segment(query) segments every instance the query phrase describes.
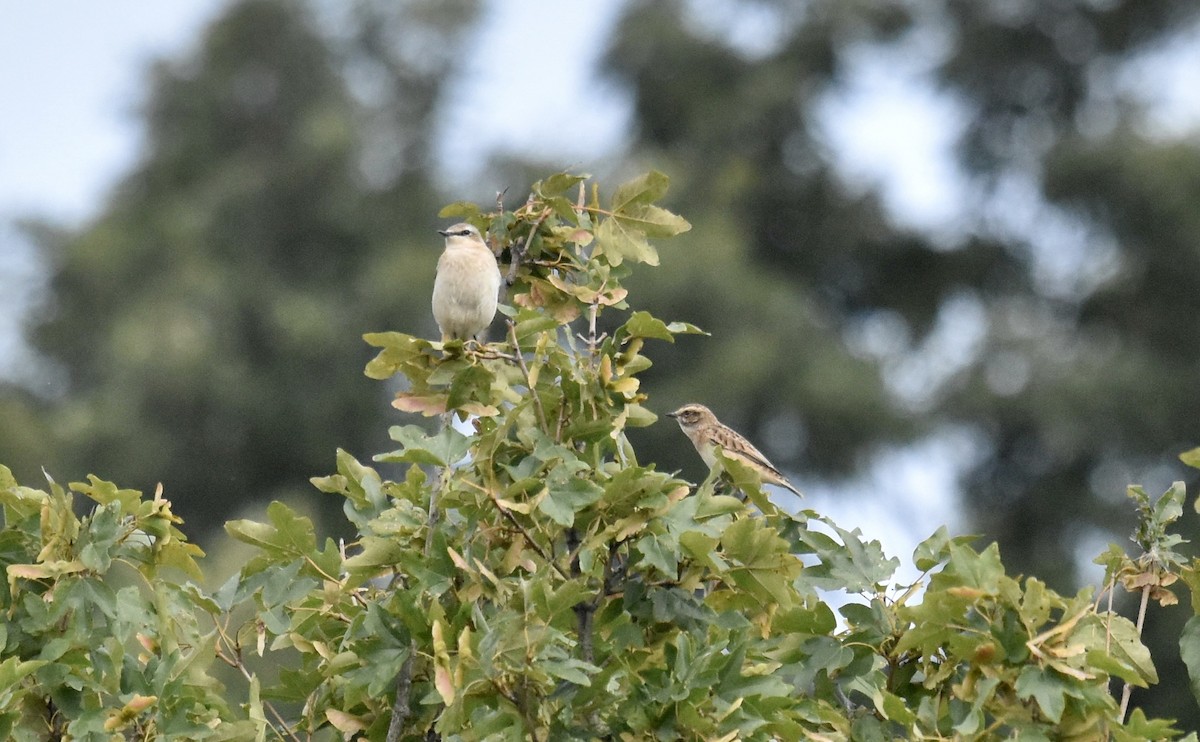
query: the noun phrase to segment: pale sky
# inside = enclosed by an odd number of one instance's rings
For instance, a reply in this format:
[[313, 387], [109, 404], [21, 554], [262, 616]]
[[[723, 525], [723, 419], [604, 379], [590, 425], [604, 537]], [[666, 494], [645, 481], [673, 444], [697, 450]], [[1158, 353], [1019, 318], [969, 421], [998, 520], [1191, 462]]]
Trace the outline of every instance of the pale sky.
[[33, 211], [75, 221], [96, 211], [101, 194], [133, 160], [139, 145], [136, 108], [141, 98], [146, 66], [153, 57], [177, 53], [192, 43], [201, 27], [218, 13], [225, 0], [173, 0], [164, 3], [141, 0], [38, 0], [0, 0], [0, 98], [6, 105], [0, 120], [0, 220]]

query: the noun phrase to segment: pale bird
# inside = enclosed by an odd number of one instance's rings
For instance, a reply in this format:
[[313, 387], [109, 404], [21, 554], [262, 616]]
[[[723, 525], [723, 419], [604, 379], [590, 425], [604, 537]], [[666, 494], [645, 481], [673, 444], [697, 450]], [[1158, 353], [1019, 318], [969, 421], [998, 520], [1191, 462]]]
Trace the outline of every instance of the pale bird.
[[502, 278], [495, 256], [475, 226], [464, 222], [439, 231], [445, 238], [445, 248], [438, 262], [432, 297], [432, 310], [444, 342], [450, 340], [475, 340], [490, 324], [495, 315]]
[[726, 458], [737, 460], [757, 472], [762, 482], [781, 486], [802, 497], [802, 493], [788, 481], [784, 475], [754, 446], [744, 437], [719, 421], [709, 409], [701, 404], [690, 403], [666, 415], [675, 419], [710, 469], [717, 464], [716, 449], [720, 448]]

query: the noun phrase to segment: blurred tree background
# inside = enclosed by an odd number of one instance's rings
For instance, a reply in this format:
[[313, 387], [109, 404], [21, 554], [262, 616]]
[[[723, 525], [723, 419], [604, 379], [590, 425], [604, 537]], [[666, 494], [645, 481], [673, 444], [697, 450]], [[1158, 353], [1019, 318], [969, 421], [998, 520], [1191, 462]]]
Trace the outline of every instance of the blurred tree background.
[[[695, 224], [632, 289], [655, 315], [694, 322], [714, 334], [659, 349], [646, 382], [659, 413], [685, 401], [704, 401], [803, 483], [839, 485], [869, 508], [889, 507], [852, 488], [884, 454], [939, 438], [967, 442], [954, 467], [971, 530], [1000, 542], [1007, 564], [1067, 591], [1085, 577], [1079, 570], [1106, 540], [1123, 540], [1133, 521], [1123, 485], [1138, 480], [1157, 490], [1184, 474], [1174, 454], [1198, 444], [1200, 354], [1200, 137], [1153, 129], [1143, 100], [1118, 83], [1134, 63], [1196, 28], [1200, 7], [1187, 0], [843, 2], [629, 0], [596, 72], [628, 98], [632, 113], [624, 151], [601, 153], [588, 167], [604, 176], [655, 167], [673, 178], [669, 206]], [[336, 446], [368, 458], [397, 417], [380, 386], [363, 378], [366, 331], [435, 332], [428, 308], [441, 203], [469, 197], [488, 203], [500, 189], [514, 206], [531, 174], [566, 166], [499, 151], [471, 194], [449, 189], [435, 154], [454, 81], [474, 61], [469, 41], [487, 6], [468, 0], [360, 0], [352, 4], [233, 1], [187, 57], [157, 64], [144, 107], [145, 151], [93, 221], [75, 230], [35, 221], [24, 225], [50, 269], [47, 297], [27, 321], [27, 338], [46, 370], [39, 383], [0, 386], [0, 458], [27, 482], [44, 466], [58, 479], [78, 479], [88, 472], [148, 490], [160, 479], [198, 539], [253, 500], [305, 499], [314, 512], [324, 506], [306, 478], [331, 471]], [[961, 201], [953, 228], [924, 229], [890, 210], [877, 184], [846, 177], [818, 112], [849, 85], [862, 59], [915, 61], [932, 88], [960, 111], [956, 156]], [[673, 426], [658, 424], [636, 439], [642, 458], [699, 478], [699, 464]], [[1200, 725], [1184, 683], [1163, 683], [1145, 711]], [[513, 96], [532, 108], [556, 93], [527, 80], [510, 80]], [[1152, 646], [1179, 634], [1166, 612], [1150, 625]]]

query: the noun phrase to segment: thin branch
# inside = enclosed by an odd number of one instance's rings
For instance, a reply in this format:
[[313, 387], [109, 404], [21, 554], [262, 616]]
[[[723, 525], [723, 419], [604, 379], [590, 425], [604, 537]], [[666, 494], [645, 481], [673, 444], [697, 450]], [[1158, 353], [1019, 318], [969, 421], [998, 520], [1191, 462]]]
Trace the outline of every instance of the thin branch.
[[1111, 626], [1113, 611], [1113, 603], [1116, 580], [1115, 572], [1113, 578], [1110, 582], [1107, 589], [1108, 593], [1107, 604], [1107, 615], [1105, 623], [1105, 650], [1106, 654], [1110, 652], [1111, 644]]
[[528, 391], [533, 400], [540, 426], [543, 431], [547, 430], [546, 416], [539, 395], [535, 391], [531, 374], [521, 351], [515, 329], [515, 323], [511, 320], [507, 320], [509, 334], [519, 366], [523, 373]]
[[534, 540], [532, 535], [515, 517], [508, 508], [501, 504], [495, 494], [489, 489], [471, 481], [464, 481], [467, 485], [480, 490], [487, 494], [499, 510], [513, 526], [519, 530], [533, 550], [561, 576], [565, 579], [571, 579], [568, 575], [548, 553]]
[[[275, 718], [281, 728], [272, 728], [282, 739], [284, 734], [289, 738], [298, 742], [299, 739], [289, 726], [277, 709], [269, 701], [261, 701], [263, 705]], [[233, 666], [249, 681], [253, 681], [253, 677], [242, 663], [239, 656], [237, 663]]]
[[567, 419], [567, 405], [564, 397], [564, 399], [560, 402], [559, 409], [559, 413], [555, 433], [555, 443], [562, 444], [562, 435], [564, 426]]
[[502, 360], [510, 362], [517, 362], [517, 357], [505, 353], [491, 346], [485, 345], [479, 349], [472, 351], [471, 360]]
[[[234, 653], [232, 657], [226, 654], [222, 649], [219, 643], [214, 647], [216, 657], [241, 673], [247, 681], [253, 681], [253, 676], [246, 668], [243, 661], [240, 644], [229, 636], [224, 626], [214, 618], [214, 625], [222, 641], [232, 649]], [[272, 730], [282, 739], [285, 733], [290, 738], [299, 742], [299, 739], [291, 729], [286, 721], [274, 706], [269, 701], [262, 701], [263, 706], [274, 716], [283, 731], [273, 726]]]
[[415, 641], [410, 647], [410, 651], [397, 677], [396, 696], [392, 708], [392, 714], [386, 736], [386, 742], [397, 742], [411, 712], [409, 700], [411, 692], [413, 658], [415, 654]]
[[[592, 630], [594, 614], [599, 604], [600, 595], [592, 600], [579, 602], [574, 608], [577, 617], [580, 652], [580, 658], [590, 664], [594, 664], [594, 655]], [[579, 577], [581, 573], [579, 558], [579, 552], [581, 545], [577, 529], [573, 527], [567, 531], [567, 550], [573, 554], [570, 563], [572, 577]]]
[[[550, 216], [551, 212], [549, 209], [544, 209], [531, 228], [524, 245], [518, 248], [514, 245], [511, 255], [512, 259], [506, 279], [506, 283], [510, 286], [514, 284], [516, 279], [518, 270], [522, 259], [528, 250], [538, 229], [545, 220]], [[531, 193], [525, 205], [530, 206], [534, 201], [534, 197]]]
[[592, 629], [594, 614], [597, 607], [594, 602], [586, 601], [576, 605], [574, 609], [577, 616], [580, 647], [580, 659], [590, 664], [594, 664], [593, 635]]
[[597, 336], [597, 321], [599, 309], [599, 305], [598, 300], [591, 302], [589, 313], [589, 333], [586, 338], [580, 337], [586, 342], [588, 346], [589, 357], [594, 361], [599, 343], [607, 336], [607, 332], [602, 336]]
[[[1145, 585], [1142, 589], [1141, 600], [1136, 624], [1136, 628], [1139, 636], [1141, 635], [1148, 604], [1152, 587], [1151, 585]], [[1118, 723], [1123, 723], [1127, 712], [1132, 692], [1132, 685], [1126, 681], [1123, 689], [1121, 702], [1117, 720]]]
[[[396, 678], [396, 695], [392, 708], [392, 713], [385, 739], [389, 742], [394, 742], [400, 738], [411, 712], [409, 700], [411, 692], [414, 658], [419, 648], [415, 637], [410, 640], [409, 653]], [[443, 467], [440, 474], [438, 485], [431, 493], [426, 525], [427, 529], [423, 553], [424, 557], [428, 558], [432, 548], [435, 527], [439, 519], [438, 498], [441, 491], [449, 482], [449, 467]], [[450, 424], [451, 411], [441, 417], [443, 430]]]

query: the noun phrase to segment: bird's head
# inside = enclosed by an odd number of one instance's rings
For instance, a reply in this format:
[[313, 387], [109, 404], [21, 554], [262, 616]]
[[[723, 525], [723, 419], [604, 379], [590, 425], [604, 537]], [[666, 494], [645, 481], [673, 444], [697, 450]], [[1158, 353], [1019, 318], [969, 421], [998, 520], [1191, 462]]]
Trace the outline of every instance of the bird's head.
[[483, 244], [484, 242], [481, 234], [478, 228], [471, 224], [464, 222], [460, 222], [444, 230], [438, 230], [438, 233], [445, 237], [447, 246], [457, 242], [476, 243]]
[[666, 415], [675, 419], [684, 431], [692, 430], [717, 420], [708, 407], [695, 403], [689, 403]]

